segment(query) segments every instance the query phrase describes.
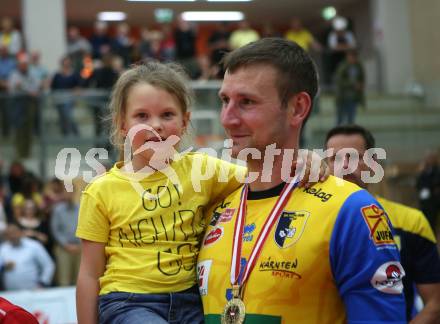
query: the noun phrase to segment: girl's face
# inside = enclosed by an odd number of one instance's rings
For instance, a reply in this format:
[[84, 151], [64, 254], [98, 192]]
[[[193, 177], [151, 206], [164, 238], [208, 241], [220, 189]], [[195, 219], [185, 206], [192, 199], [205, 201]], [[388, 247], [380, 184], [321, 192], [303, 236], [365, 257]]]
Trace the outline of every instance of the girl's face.
[[[147, 127], [133, 133], [130, 132], [131, 142], [131, 151], [134, 152], [143, 145], [149, 142], [163, 142], [172, 135], [181, 138], [188, 123], [190, 114], [189, 112], [183, 113], [181, 108], [176, 98], [171, 94], [165, 90], [151, 85], [147, 83], [137, 83], [128, 92], [125, 110], [125, 115], [123, 119], [121, 130], [122, 135], [126, 137], [132, 128], [139, 125]], [[151, 157], [154, 152], [150, 149], [134, 155], [133, 160], [138, 159], [143, 161], [143, 163], [148, 163]]]

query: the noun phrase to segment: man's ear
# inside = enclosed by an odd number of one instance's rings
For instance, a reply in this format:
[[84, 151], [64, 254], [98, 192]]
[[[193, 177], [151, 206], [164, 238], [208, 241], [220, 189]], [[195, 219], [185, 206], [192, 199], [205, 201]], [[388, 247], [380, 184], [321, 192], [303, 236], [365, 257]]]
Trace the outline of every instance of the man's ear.
[[290, 98], [288, 102], [289, 120], [292, 126], [297, 126], [302, 124], [309, 114], [311, 110], [312, 101], [310, 95], [305, 92], [301, 92], [296, 94]]

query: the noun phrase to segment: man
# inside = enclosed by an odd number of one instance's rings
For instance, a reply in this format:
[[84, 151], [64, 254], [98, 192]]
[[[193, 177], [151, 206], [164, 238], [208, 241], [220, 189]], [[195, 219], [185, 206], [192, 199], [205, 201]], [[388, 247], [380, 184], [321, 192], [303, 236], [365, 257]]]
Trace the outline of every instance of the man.
[[[223, 323], [292, 323], [405, 323], [405, 318], [401, 279], [404, 273], [399, 261], [397, 248], [392, 238], [388, 219], [372, 196], [354, 184], [331, 177], [325, 182], [308, 189], [294, 189], [294, 182], [285, 176], [286, 160], [292, 161], [292, 150], [297, 150], [302, 125], [309, 114], [317, 88], [317, 75], [315, 66], [306, 52], [296, 44], [279, 38], [265, 38], [226, 54], [224, 62], [226, 72], [219, 95], [222, 101], [221, 121], [233, 143], [231, 150], [234, 157], [243, 157], [243, 152], [253, 155], [247, 162], [248, 172], [255, 180], [243, 186], [208, 211], [212, 218], [206, 232], [198, 262], [198, 277], [206, 323], [218, 323], [222, 317]], [[387, 236], [383, 239], [371, 235], [379, 231]]]
[[49, 286], [51, 282], [55, 268], [54, 263], [45, 249], [38, 241], [24, 237], [22, 232], [18, 226], [14, 224], [9, 224], [6, 230], [6, 241], [0, 245], [0, 265], [3, 275], [3, 282], [5, 290], [11, 290], [34, 289], [42, 287]]
[[[376, 197], [387, 213], [395, 229], [395, 239], [400, 249], [402, 264], [407, 275], [403, 279], [408, 321], [411, 320], [411, 313], [414, 303], [414, 283], [425, 304], [424, 308], [410, 323], [440, 323], [440, 260], [436, 245], [436, 240], [432, 230], [425, 216], [418, 210], [385, 199], [381, 197]], [[359, 154], [359, 162], [355, 171], [343, 178], [357, 184], [368, 191], [368, 184], [363, 180], [361, 172], [370, 171], [368, 165], [373, 165], [366, 160], [367, 156], [366, 151], [375, 147], [375, 139], [369, 131], [360, 126], [353, 125], [335, 127], [327, 133], [326, 148], [335, 150], [329, 159], [329, 163], [332, 173], [335, 169], [335, 156], [343, 148], [354, 148]], [[344, 161], [340, 165], [348, 164], [348, 161]]]

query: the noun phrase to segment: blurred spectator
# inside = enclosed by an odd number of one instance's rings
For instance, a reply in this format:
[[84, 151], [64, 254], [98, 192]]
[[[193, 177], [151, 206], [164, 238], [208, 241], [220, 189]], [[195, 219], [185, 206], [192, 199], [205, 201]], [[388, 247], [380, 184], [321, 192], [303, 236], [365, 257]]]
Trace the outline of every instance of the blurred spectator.
[[26, 171], [22, 163], [18, 161], [14, 161], [10, 164], [8, 177], [7, 180], [8, 184], [10, 193], [12, 195], [23, 190], [23, 184], [25, 180], [26, 175]]
[[343, 17], [335, 17], [332, 22], [332, 29], [328, 35], [327, 44], [329, 50], [327, 67], [328, 71], [328, 80], [331, 82], [333, 78], [335, 71], [340, 64], [344, 59], [347, 51], [356, 49], [356, 41], [354, 35], [348, 28], [348, 20]]
[[55, 268], [53, 261], [42, 245], [37, 241], [24, 237], [20, 228], [14, 224], [9, 224], [6, 230], [5, 236], [7, 241], [0, 245], [0, 264], [2, 265], [3, 283], [6, 290], [36, 289], [42, 287], [48, 286], [51, 284]]
[[64, 136], [72, 134], [79, 135], [78, 128], [73, 116], [73, 111], [75, 104], [75, 95], [73, 91], [79, 87], [81, 82], [80, 75], [73, 70], [71, 61], [69, 57], [64, 57], [61, 61], [60, 69], [54, 76], [52, 80], [51, 87], [52, 91], [59, 91], [58, 93], [54, 93], [54, 97], [55, 105], [58, 111], [61, 131]]
[[40, 191], [38, 179], [37, 179], [31, 174], [26, 174], [20, 178], [21, 183], [20, 190], [12, 195], [11, 203], [12, 207], [14, 220], [18, 220], [22, 214], [24, 205], [26, 200], [30, 200], [34, 202], [39, 211], [43, 210], [44, 206], [44, 202]]
[[79, 204], [74, 201], [75, 193], [65, 191], [65, 201], [59, 203], [54, 207], [52, 216], [51, 217], [51, 231], [56, 243], [54, 250], [57, 267], [57, 281], [58, 285], [63, 286], [74, 285], [77, 277], [80, 261], [80, 240], [76, 237], [75, 233], [77, 225], [79, 206]]
[[144, 27], [141, 31], [141, 35], [140, 33], [141, 38], [137, 46], [137, 51], [140, 58], [142, 60], [152, 57], [152, 52], [150, 35], [150, 31], [148, 28]]
[[188, 22], [179, 17], [177, 21], [177, 25], [174, 33], [174, 37], [176, 49], [176, 61], [180, 63], [186, 70], [191, 79], [196, 79], [200, 74], [200, 69], [198, 63], [196, 59], [196, 32], [194, 27]]
[[21, 229], [24, 236], [28, 238], [34, 239], [38, 241], [45, 247], [47, 251], [51, 251], [51, 241], [49, 238], [50, 231], [48, 222], [41, 217], [41, 210], [37, 208], [36, 203], [32, 200], [28, 199], [24, 201], [24, 202], [21, 208], [22, 209], [16, 222]]
[[16, 68], [16, 59], [12, 56], [9, 55], [8, 48], [6, 45], [0, 45], [0, 114], [2, 133], [3, 138], [9, 136], [9, 127], [10, 127], [8, 119], [8, 100], [7, 96], [8, 84], [8, 80], [11, 74]]
[[8, 17], [4, 17], [1, 21], [0, 40], [0, 45], [6, 46], [8, 49], [9, 55], [15, 56], [21, 51], [23, 46], [21, 33], [17, 30], [14, 27], [12, 19]]
[[[123, 60], [126, 67], [130, 65], [132, 60], [131, 56], [133, 49], [133, 41], [130, 35], [130, 26], [126, 23], [121, 23], [117, 25], [116, 34], [112, 42], [112, 52], [115, 54], [120, 56]], [[105, 55], [107, 54], [103, 54], [102, 57]]]
[[437, 231], [437, 220], [440, 209], [440, 166], [438, 152], [429, 152], [421, 164], [421, 170], [417, 178], [416, 184], [419, 195], [419, 201], [420, 207], [428, 219], [429, 222], [434, 231]]
[[7, 218], [5, 209], [5, 205], [6, 199], [5, 192], [3, 184], [0, 183], [0, 243], [3, 239], [3, 234], [6, 228], [7, 222]]
[[81, 36], [79, 29], [75, 26], [70, 26], [68, 30], [67, 41], [67, 53], [71, 60], [72, 60], [72, 64], [75, 71], [78, 72], [82, 69], [83, 59], [85, 54], [88, 54], [92, 52], [92, 48], [91, 45], [87, 39]]
[[359, 104], [364, 105], [365, 103], [364, 89], [365, 77], [364, 69], [358, 58], [358, 54], [353, 50], [346, 52], [346, 60], [341, 63], [336, 72], [335, 80], [336, 90], [336, 97], [337, 119], [336, 124], [340, 125], [345, 123], [350, 124], [354, 124], [356, 117], [356, 111]]
[[317, 50], [317, 51], [321, 50], [321, 45], [316, 41], [314, 37], [309, 30], [303, 27], [302, 22], [298, 17], [291, 18], [290, 26], [289, 30], [285, 33], [284, 37], [289, 40], [296, 43], [308, 52], [312, 49]]
[[216, 24], [216, 28], [210, 36], [208, 40], [208, 46], [210, 53], [210, 62], [212, 71], [211, 74], [218, 79], [223, 79], [224, 71], [220, 63], [221, 60], [226, 53], [230, 51], [229, 45], [230, 31], [228, 30], [228, 26], [226, 22], [221, 22]]
[[282, 34], [276, 30], [272, 23], [270, 22], [265, 22], [262, 27], [261, 36], [262, 38], [273, 37], [282, 37]]
[[102, 128], [103, 119], [107, 106], [108, 96], [113, 86], [116, 82], [118, 77], [118, 73], [114, 70], [113, 65], [113, 55], [107, 54], [103, 56], [102, 63], [104, 64], [100, 67], [94, 70], [92, 75], [87, 82], [88, 86], [95, 89], [104, 90], [105, 92], [97, 94], [96, 98], [90, 98], [89, 105], [93, 111], [94, 120], [95, 126], [95, 135], [97, 136], [101, 135], [103, 127]]
[[111, 50], [111, 45], [112, 41], [108, 33], [108, 26], [106, 22], [100, 21], [96, 21], [94, 27], [94, 32], [90, 39], [90, 41], [92, 48], [92, 55], [93, 59], [101, 59], [103, 55], [109, 53]]
[[33, 75], [33, 76], [39, 83], [39, 92], [40, 96], [36, 100], [34, 124], [35, 133], [40, 136], [41, 114], [41, 110], [43, 97], [41, 96], [45, 91], [49, 89], [50, 83], [49, 73], [47, 68], [40, 63], [40, 53], [37, 51], [32, 51], [30, 54], [30, 58], [29, 73]]
[[27, 158], [30, 153], [32, 138], [33, 123], [34, 119], [37, 100], [37, 96], [39, 95], [39, 81], [29, 70], [29, 60], [27, 55], [23, 54], [18, 56], [18, 66], [17, 70], [13, 71], [8, 80], [8, 87], [10, 95], [11, 95], [9, 108], [7, 112], [10, 125], [14, 128], [16, 132], [15, 136], [17, 155], [21, 158]]
[[161, 27], [161, 42], [160, 46], [162, 55], [162, 61], [166, 62], [170, 62], [175, 60], [177, 55], [177, 46], [175, 38], [175, 33], [174, 35], [173, 30], [170, 24], [163, 24]]
[[64, 199], [64, 186], [62, 181], [57, 178], [53, 178], [45, 184], [43, 191], [44, 213], [48, 219], [52, 213], [54, 205], [60, 202]]
[[239, 22], [238, 29], [237, 29], [231, 33], [229, 41], [229, 47], [233, 50], [243, 46], [251, 42], [258, 40], [260, 37], [257, 31], [251, 28], [249, 23], [247, 20], [243, 20]]

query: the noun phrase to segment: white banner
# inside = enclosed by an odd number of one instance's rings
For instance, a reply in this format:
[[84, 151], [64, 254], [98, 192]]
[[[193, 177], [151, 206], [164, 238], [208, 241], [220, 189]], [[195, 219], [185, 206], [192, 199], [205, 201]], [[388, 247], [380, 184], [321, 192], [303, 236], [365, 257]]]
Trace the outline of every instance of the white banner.
[[22, 307], [34, 315], [38, 320], [40, 324], [70, 324], [77, 323], [76, 318], [75, 287], [65, 287], [61, 288], [56, 288], [20, 291], [0, 291], [0, 296], [17, 305]]

